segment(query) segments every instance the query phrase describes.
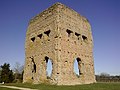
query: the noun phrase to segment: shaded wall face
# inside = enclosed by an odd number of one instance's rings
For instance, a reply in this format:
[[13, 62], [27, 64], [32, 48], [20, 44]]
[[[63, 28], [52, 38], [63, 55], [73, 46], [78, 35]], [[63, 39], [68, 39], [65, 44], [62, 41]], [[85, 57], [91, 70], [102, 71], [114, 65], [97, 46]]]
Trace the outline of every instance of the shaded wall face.
[[[64, 8], [64, 7], [60, 5], [60, 7], [58, 6], [54, 9], [50, 9], [50, 11], [45, 11], [45, 14], [40, 17], [29, 25], [26, 37], [26, 42], [25, 46], [26, 52], [26, 62], [24, 72], [25, 70], [24, 77], [24, 82], [41, 83], [48, 82], [60, 85], [68, 85], [81, 84], [95, 82], [94, 72], [93, 57], [92, 53], [93, 55], [92, 49], [93, 45], [92, 41], [91, 28], [87, 20], [83, 17], [72, 11], [68, 8]], [[49, 80], [47, 77], [47, 73], [46, 72], [48, 59], [50, 59], [52, 63], [52, 74]], [[75, 59], [77, 60], [79, 72], [79, 76], [76, 75], [74, 71], [74, 65]]]
[[[37, 83], [42, 82], [46, 80], [47, 80], [47, 75], [46, 71], [47, 67], [47, 62], [45, 58], [45, 57], [49, 57], [49, 58], [52, 62], [53, 66], [51, 67], [53, 67], [52, 72], [52, 76], [50, 77], [57, 77], [54, 75], [58, 75], [56, 74], [57, 72], [57, 54], [56, 56], [57, 50], [57, 41], [56, 37], [58, 36], [57, 33], [57, 27], [55, 19], [56, 19], [56, 15], [50, 16], [52, 15], [45, 17], [41, 19], [41, 18], [34, 22], [29, 25], [26, 37], [26, 42], [25, 46], [26, 54], [26, 62], [25, 67], [24, 82], [32, 82]], [[34, 64], [36, 66], [35, 71], [37, 72], [32, 72]], [[52, 14], [54, 14], [53, 12]], [[33, 58], [33, 62], [32, 60]]]

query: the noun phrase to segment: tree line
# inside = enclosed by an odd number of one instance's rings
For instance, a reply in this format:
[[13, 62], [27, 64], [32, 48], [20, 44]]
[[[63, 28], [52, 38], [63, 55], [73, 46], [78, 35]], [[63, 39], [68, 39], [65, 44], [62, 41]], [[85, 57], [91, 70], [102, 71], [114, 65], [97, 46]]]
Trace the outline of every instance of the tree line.
[[114, 76], [107, 73], [101, 73], [100, 75], [96, 75], [96, 81], [99, 82], [120, 82], [120, 75], [116, 75]]
[[10, 64], [8, 63], [4, 63], [4, 64], [0, 66], [0, 83], [21, 83], [23, 80], [23, 65], [21, 65], [18, 63], [16, 63], [12, 71], [10, 68]]

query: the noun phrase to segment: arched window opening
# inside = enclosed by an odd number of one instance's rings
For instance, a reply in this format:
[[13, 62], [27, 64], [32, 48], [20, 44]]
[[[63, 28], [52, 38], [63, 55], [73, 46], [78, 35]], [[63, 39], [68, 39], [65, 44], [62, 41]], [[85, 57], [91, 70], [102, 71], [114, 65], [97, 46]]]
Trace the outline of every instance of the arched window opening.
[[72, 31], [67, 29], [66, 32], [68, 33], [68, 37], [70, 37], [70, 34], [74, 32]]
[[49, 30], [47, 31], [45, 31], [44, 34], [46, 34], [49, 38], [49, 35], [51, 31]]
[[46, 66], [46, 73], [47, 79], [50, 79], [52, 74], [52, 61], [49, 57], [45, 56]]
[[76, 75], [76, 76], [80, 77], [80, 76], [82, 73], [81, 69], [82, 67], [81, 66], [82, 62], [80, 58], [76, 58], [74, 62], [74, 71]]

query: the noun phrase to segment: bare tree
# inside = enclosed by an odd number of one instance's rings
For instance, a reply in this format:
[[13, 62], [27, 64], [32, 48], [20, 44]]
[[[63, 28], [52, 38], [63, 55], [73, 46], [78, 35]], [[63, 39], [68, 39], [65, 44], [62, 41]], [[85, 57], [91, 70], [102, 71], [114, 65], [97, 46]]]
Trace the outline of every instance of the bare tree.
[[22, 74], [24, 68], [23, 64], [22, 66], [19, 62], [16, 62], [14, 68], [13, 69], [14, 73], [17, 73]]
[[109, 77], [110, 75], [110, 74], [103, 72], [99, 75], [102, 77]]
[[14, 82], [22, 82], [23, 76], [23, 72], [24, 66], [22, 65], [18, 62], [16, 62], [14, 68], [13, 69], [15, 78]]

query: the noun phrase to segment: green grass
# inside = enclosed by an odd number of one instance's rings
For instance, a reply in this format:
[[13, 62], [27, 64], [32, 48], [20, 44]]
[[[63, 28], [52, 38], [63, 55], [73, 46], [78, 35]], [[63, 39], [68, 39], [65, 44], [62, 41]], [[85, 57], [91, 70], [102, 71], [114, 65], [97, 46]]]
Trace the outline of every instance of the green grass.
[[16, 90], [14, 89], [7, 88], [1, 87], [0, 87], [0, 90]]
[[[35, 84], [5, 84], [7, 85], [22, 87], [30, 88], [42, 90], [120, 90], [120, 83], [93, 83], [95, 84], [81, 85], [67, 86], [60, 86], [52, 85], [38, 84], [33, 85]], [[0, 87], [0, 90], [9, 90], [7, 89], [1, 89]]]

